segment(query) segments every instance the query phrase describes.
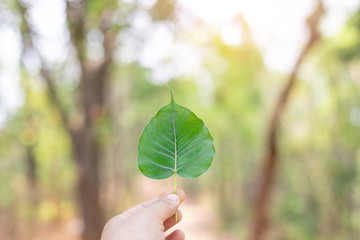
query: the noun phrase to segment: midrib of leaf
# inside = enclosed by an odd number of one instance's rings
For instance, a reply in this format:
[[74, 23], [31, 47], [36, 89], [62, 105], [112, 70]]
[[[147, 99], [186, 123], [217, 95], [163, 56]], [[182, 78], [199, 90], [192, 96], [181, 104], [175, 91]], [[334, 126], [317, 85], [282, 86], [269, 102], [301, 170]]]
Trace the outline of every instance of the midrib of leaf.
[[[175, 117], [174, 104], [175, 104], [172, 92], [171, 93], [171, 97], [172, 115], [172, 121], [174, 137], [174, 148], [175, 152], [174, 169], [174, 192], [172, 193], [176, 194], [176, 185], [177, 167], [177, 143], [176, 136], [175, 121]], [[177, 222], [177, 212], [175, 212], [175, 222]]]
[[174, 148], [175, 153], [174, 166], [174, 170], [175, 176], [176, 178], [177, 164], [177, 143], [176, 136], [175, 119], [174, 103], [173, 96], [171, 101], [172, 111], [172, 122], [173, 128], [174, 140], [174, 144], [175, 150]]

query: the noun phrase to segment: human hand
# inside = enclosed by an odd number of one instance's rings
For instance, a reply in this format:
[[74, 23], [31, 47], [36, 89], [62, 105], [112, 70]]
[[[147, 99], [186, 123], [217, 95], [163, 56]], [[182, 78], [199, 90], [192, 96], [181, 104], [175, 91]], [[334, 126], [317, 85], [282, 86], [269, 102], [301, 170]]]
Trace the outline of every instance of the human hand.
[[[186, 235], [180, 230], [176, 230], [165, 238], [164, 232], [179, 222], [182, 218], [181, 212], [178, 208], [181, 202], [183, 202], [185, 198], [185, 192], [179, 189], [174, 195], [171, 191], [165, 192], [153, 199], [138, 205], [109, 220], [105, 226], [102, 235], [101, 240], [184, 240]], [[175, 220], [175, 212], [177, 212], [177, 223]]]

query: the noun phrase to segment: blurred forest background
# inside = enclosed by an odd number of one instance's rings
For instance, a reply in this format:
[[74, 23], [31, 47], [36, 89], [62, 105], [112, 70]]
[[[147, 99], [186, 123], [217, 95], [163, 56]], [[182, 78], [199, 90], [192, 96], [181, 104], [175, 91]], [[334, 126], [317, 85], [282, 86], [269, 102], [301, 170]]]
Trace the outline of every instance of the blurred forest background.
[[360, 2], [355, 0], [299, 1], [270, 1], [104, 0], [1, 0], [0, 5], [0, 236], [1, 240], [18, 239], [98, 239], [105, 221], [131, 206], [171, 188], [173, 179], [158, 181], [145, 179], [137, 168], [137, 143], [143, 128], [158, 109], [170, 101], [167, 83], [173, 89], [177, 103], [189, 108], [204, 120], [215, 140], [216, 155], [210, 170], [199, 178], [192, 180], [181, 179], [178, 185], [188, 194], [183, 207], [184, 217], [180, 225], [190, 239], [247, 239], [256, 240], [267, 239], [316, 240], [357, 239], [360, 234], [360, 96]]

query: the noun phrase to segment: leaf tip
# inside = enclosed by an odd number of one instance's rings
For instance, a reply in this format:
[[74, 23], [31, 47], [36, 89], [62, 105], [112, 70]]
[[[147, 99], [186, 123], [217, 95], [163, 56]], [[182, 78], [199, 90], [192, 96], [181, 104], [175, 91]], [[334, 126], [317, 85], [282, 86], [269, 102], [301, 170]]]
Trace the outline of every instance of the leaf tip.
[[173, 93], [170, 87], [168, 86], [171, 96], [171, 102], [176, 102], [174, 100]]

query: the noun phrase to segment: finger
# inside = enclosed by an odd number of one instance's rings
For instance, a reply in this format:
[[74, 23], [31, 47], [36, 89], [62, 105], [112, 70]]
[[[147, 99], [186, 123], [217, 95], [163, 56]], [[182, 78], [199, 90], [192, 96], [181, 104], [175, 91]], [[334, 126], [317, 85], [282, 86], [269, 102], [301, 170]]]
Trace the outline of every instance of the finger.
[[144, 211], [146, 211], [149, 216], [153, 216], [157, 218], [155, 219], [162, 222], [160, 223], [162, 223], [167, 219], [173, 215], [174, 215], [180, 203], [180, 197], [175, 194], [171, 194], [167, 196], [157, 201], [156, 201], [152, 204], [144, 209]]
[[[132, 208], [125, 211], [121, 214], [115, 217], [121, 219], [126, 219], [133, 215], [140, 210], [152, 204], [156, 201], [160, 199], [165, 197], [170, 194], [174, 192], [170, 190], [167, 191], [162, 193], [158, 196], [152, 199], [145, 202], [139, 204]], [[180, 198], [180, 202], [182, 202], [185, 200], [186, 196], [185, 192], [182, 190], [180, 189], [176, 191], [177, 194]]]
[[166, 220], [165, 219], [164, 226], [164, 231], [166, 231], [181, 221], [182, 217], [182, 212], [179, 210], [177, 210], [177, 222], [175, 219], [175, 215], [172, 216]]
[[134, 215], [135, 213], [144, 208], [150, 205], [161, 198], [162, 198], [172, 193], [172, 191], [170, 190], [162, 193], [158, 196], [152, 199], [145, 202], [139, 204], [133, 207], [132, 208], [125, 211], [120, 215], [122, 215], [126, 216], [126, 217]]
[[168, 235], [165, 239], [168, 240], [183, 240], [185, 239], [185, 235], [183, 231], [181, 230], [175, 230], [175, 231]]
[[[176, 193], [180, 198], [180, 203], [181, 203], [185, 200], [186, 196], [185, 192], [181, 189], [180, 189], [176, 191]], [[165, 192], [161, 194], [160, 194], [159, 198], [161, 199], [165, 197], [171, 193], [173, 193], [173, 191], [169, 191]]]

